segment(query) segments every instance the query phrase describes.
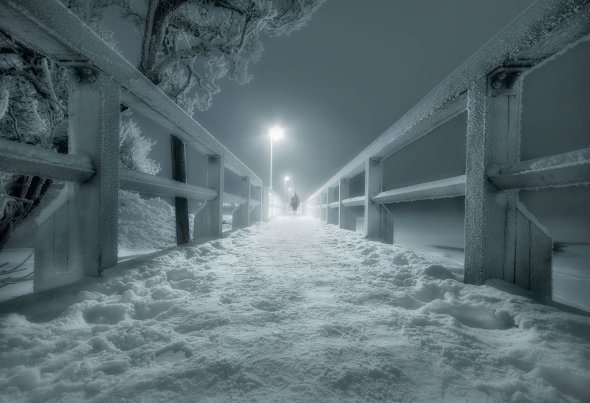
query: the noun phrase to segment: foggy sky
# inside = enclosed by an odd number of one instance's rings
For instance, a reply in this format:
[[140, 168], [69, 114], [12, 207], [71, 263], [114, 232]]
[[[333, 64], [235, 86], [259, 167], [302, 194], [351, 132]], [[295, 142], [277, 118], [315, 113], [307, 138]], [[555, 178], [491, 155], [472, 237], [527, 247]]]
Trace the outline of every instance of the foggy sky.
[[226, 80], [220, 82], [222, 92], [215, 96], [210, 110], [196, 114], [195, 118], [267, 183], [269, 175], [269, 143], [266, 132], [270, 126], [280, 122], [287, 130], [286, 139], [275, 146], [274, 189], [282, 189], [281, 177], [286, 173], [295, 177], [296, 190], [305, 197], [326, 181], [414, 105], [443, 79], [529, 5], [533, 0], [421, 0], [403, 1], [381, 0], [328, 0], [315, 15], [308, 26], [288, 37], [264, 39], [265, 51], [260, 62], [251, 66], [254, 81], [242, 86]]

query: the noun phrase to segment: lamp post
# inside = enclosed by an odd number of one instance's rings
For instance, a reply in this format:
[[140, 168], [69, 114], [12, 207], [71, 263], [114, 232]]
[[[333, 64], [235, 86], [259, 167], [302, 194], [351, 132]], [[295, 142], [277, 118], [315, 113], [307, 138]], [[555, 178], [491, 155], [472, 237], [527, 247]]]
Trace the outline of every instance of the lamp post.
[[271, 127], [269, 135], [270, 139], [270, 180], [269, 187], [272, 192], [273, 184], [273, 177], [272, 179], [273, 173], [273, 144], [274, 140], [278, 140], [282, 138], [284, 133], [284, 131], [281, 127], [277, 126], [276, 126], [272, 128]]

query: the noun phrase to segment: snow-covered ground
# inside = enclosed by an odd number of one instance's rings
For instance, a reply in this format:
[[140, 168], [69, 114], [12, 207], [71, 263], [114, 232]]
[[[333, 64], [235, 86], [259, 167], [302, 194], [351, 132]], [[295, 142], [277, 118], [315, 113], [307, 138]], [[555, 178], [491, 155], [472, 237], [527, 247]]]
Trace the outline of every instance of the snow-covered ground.
[[361, 235], [301, 217], [286, 217], [231, 233], [228, 237], [197, 246], [177, 248], [141, 266], [124, 270], [108, 270], [104, 278], [73, 293], [63, 293], [39, 306], [0, 316], [0, 401], [139, 401], [143, 402], [244, 401], [366, 401], [531, 402], [590, 401], [590, 318], [560, 311], [490, 287], [465, 285], [459, 280], [462, 270], [448, 261], [445, 265], [396, 245], [385, 245], [363, 239]]

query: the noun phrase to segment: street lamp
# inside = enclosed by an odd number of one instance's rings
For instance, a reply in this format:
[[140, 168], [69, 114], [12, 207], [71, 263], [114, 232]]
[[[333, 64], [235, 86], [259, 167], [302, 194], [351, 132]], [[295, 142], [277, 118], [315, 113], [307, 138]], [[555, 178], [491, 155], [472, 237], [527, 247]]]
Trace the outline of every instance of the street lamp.
[[284, 176], [284, 186], [285, 202], [288, 203], [287, 183], [291, 178], [289, 176]]
[[270, 141], [270, 180], [269, 187], [272, 192], [273, 183], [272, 178], [272, 177], [273, 169], [272, 171], [273, 157], [273, 144], [274, 140], [278, 140], [282, 138], [284, 133], [284, 131], [281, 127], [277, 126], [276, 126], [272, 128], [271, 128], [269, 133]]

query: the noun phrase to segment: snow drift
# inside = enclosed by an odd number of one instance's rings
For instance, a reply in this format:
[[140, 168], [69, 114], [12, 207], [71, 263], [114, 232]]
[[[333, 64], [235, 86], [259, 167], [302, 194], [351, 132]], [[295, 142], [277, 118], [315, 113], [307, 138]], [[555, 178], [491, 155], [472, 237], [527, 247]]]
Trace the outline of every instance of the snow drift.
[[590, 382], [590, 318], [569, 314], [490, 287], [466, 285], [460, 281], [462, 268], [400, 247], [364, 240], [360, 235], [304, 218], [288, 217], [234, 232], [224, 239], [177, 249], [132, 269], [109, 270], [103, 279], [53, 297], [42, 304], [0, 316], [0, 402], [29, 401], [197, 401], [460, 401], [523, 402], [588, 401], [587, 386]]

